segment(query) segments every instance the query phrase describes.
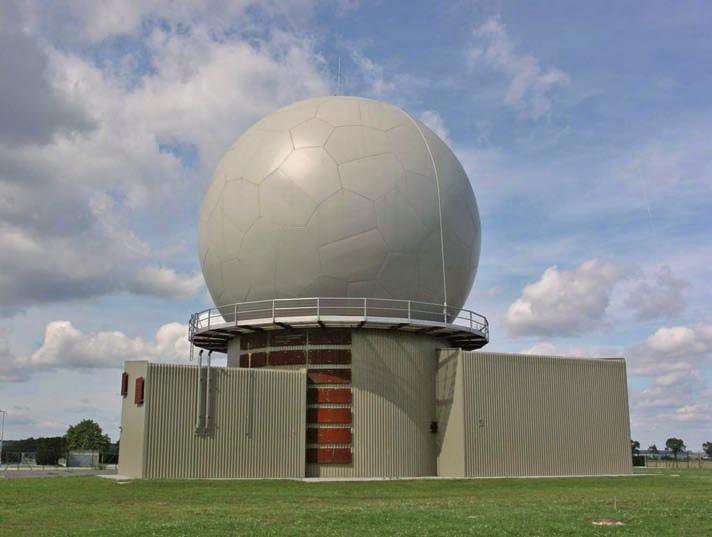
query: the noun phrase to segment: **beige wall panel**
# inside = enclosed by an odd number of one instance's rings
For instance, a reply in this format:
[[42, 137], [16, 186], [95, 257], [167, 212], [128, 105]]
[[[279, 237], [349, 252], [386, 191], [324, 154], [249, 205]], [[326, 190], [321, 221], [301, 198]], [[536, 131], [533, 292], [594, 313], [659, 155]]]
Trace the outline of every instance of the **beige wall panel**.
[[353, 435], [353, 462], [349, 465], [333, 465], [309, 466], [307, 474], [328, 477], [363, 477], [380, 476], [387, 477], [432, 476], [436, 473], [435, 435], [430, 432], [430, 424], [435, 418], [435, 374], [437, 366], [437, 348], [442, 346], [442, 341], [430, 336], [401, 332], [363, 329], [353, 332], [352, 345]]
[[629, 418], [625, 362], [621, 359], [582, 359], [481, 352], [463, 352], [462, 357], [464, 389], [465, 433], [465, 475], [470, 476], [510, 476], [623, 474], [631, 471]]
[[139, 478], [144, 477], [144, 444], [145, 422], [145, 406], [134, 404], [136, 378], [146, 376], [148, 361], [126, 361], [124, 371], [129, 375], [127, 395], [122, 398], [121, 430], [119, 448], [118, 474]]
[[211, 373], [211, 404], [212, 412], [210, 434], [201, 437], [195, 434], [196, 405], [198, 368], [194, 366], [149, 364], [146, 386], [146, 478], [214, 478], [303, 477], [305, 469], [304, 457], [306, 400], [306, 376], [304, 371], [271, 371], [213, 367]]
[[462, 351], [458, 349], [444, 349], [439, 352], [438, 367], [436, 377], [436, 417], [438, 424], [438, 432], [436, 436], [437, 476], [463, 477], [465, 473], [465, 446], [463, 392]]

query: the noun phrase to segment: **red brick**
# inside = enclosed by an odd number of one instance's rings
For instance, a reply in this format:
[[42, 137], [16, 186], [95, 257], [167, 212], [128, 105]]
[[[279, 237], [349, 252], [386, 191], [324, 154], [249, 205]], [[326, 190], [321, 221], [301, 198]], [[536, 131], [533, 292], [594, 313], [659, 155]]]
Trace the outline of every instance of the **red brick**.
[[350, 408], [307, 408], [307, 423], [326, 424], [350, 424], [352, 421], [352, 412]]
[[309, 343], [312, 345], [351, 345], [351, 331], [347, 329], [316, 329], [309, 332]]
[[240, 348], [244, 350], [267, 347], [268, 337], [266, 333], [251, 333], [253, 334], [240, 335]]
[[269, 353], [269, 360], [268, 358], [269, 365], [283, 365], [306, 364], [306, 352], [302, 350], [285, 350], [283, 351], [273, 351]]
[[[245, 367], [259, 368], [267, 365], [267, 353], [263, 352], [255, 352], [244, 355], [246, 358], [245, 363]], [[241, 357], [241, 365], [242, 363], [242, 355]]]
[[346, 384], [351, 382], [351, 369], [311, 369], [307, 371], [307, 379], [310, 384]]
[[350, 388], [310, 388], [307, 393], [307, 401], [312, 404], [317, 403], [352, 403], [352, 392]]
[[307, 341], [307, 336], [306, 331], [289, 331], [285, 332], [279, 332], [271, 334], [270, 341], [270, 346], [274, 347], [287, 346], [293, 346], [306, 345]]
[[352, 432], [351, 428], [308, 428], [306, 439], [307, 443], [318, 444], [350, 444], [352, 441]]
[[313, 364], [351, 364], [351, 350], [347, 349], [311, 349], [309, 352], [309, 362]]

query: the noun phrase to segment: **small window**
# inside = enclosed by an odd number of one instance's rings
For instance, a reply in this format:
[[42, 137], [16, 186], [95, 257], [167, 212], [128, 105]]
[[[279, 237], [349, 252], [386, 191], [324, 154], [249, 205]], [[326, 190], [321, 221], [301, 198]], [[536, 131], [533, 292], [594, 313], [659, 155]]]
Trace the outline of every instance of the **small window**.
[[128, 390], [129, 377], [128, 373], [124, 372], [122, 373], [121, 386], [121, 395], [122, 397], [126, 397]]
[[144, 377], [138, 377], [135, 382], [135, 395], [134, 400], [135, 404], [140, 405], [144, 403]]

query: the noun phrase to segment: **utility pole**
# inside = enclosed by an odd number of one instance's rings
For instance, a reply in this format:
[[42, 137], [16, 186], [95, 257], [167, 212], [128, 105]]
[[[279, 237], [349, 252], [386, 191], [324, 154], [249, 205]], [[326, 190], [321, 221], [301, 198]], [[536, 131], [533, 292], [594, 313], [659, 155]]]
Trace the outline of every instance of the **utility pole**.
[[0, 409], [0, 413], [2, 414], [2, 423], [0, 427], [0, 466], [2, 463], [2, 451], [4, 436], [4, 430], [5, 416], [7, 412], [4, 410]]

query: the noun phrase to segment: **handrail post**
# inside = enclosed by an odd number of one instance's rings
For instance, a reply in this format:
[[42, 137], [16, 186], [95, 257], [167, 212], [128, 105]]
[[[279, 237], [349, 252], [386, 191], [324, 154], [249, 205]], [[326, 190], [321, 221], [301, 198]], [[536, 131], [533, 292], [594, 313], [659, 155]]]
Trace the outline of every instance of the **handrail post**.
[[318, 296], [316, 299], [316, 313], [317, 321], [320, 321], [320, 299]]
[[364, 320], [367, 316], [367, 298], [364, 297], [363, 300], [363, 314]]
[[409, 324], [411, 321], [411, 301], [409, 300], [407, 301], [408, 311], [408, 318]]
[[234, 312], [234, 319], [235, 327], [237, 327], [238, 323], [238, 303], [235, 303]]
[[272, 321], [274, 324], [275, 318], [275, 302], [277, 301], [273, 299], [272, 302]]
[[469, 326], [471, 330], [472, 328], [472, 322], [473, 324], [472, 317], [472, 312], [470, 309], [469, 314], [469, 318], [470, 322]]
[[211, 309], [209, 309], [208, 312], [208, 330], [210, 330], [211, 324]]

